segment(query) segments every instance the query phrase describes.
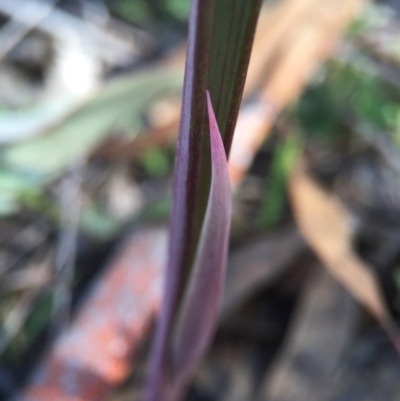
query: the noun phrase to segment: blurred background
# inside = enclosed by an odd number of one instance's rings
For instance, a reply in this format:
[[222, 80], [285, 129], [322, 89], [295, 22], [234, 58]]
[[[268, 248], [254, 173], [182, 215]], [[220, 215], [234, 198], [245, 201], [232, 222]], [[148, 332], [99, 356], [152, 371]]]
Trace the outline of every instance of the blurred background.
[[[226, 289], [216, 338], [192, 385], [187, 400], [198, 401], [395, 401], [400, 399], [400, 341], [395, 322], [400, 313], [400, 8], [398, 1], [326, 0], [267, 0], [262, 8], [229, 164], [234, 194], [234, 207]], [[161, 296], [175, 148], [179, 119], [189, 0], [0, 0], [0, 396], [2, 400], [51, 401], [139, 400], [145, 374], [148, 345]]]

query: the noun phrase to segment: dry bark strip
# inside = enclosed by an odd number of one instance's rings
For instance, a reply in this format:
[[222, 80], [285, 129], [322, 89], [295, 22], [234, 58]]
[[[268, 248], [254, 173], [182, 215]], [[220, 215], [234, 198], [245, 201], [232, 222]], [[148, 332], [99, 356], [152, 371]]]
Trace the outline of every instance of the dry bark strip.
[[286, 343], [261, 388], [257, 401], [322, 401], [327, 391], [335, 385], [334, 376], [342, 357], [351, 343], [357, 322], [358, 310], [356, 304], [340, 285], [325, 272], [320, 269], [311, 278], [303, 290]]
[[150, 323], [159, 306], [166, 248], [167, 230], [163, 228], [145, 228], [137, 232], [131, 237], [94, 286], [82, 306], [76, 319], [70, 328], [64, 332], [51, 349], [41, 365], [37, 367], [25, 391], [17, 400], [22, 401], [96, 401], [104, 399], [113, 388], [125, 380], [132, 368], [132, 358], [148, 332]]

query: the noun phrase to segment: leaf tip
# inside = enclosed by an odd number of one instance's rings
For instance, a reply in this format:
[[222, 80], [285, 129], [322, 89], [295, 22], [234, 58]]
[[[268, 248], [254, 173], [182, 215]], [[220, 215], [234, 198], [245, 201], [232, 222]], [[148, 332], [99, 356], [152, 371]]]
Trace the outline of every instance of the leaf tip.
[[208, 111], [209, 121], [211, 140], [212, 141], [214, 146], [218, 146], [222, 144], [222, 140], [220, 132], [218, 126], [212, 103], [210, 94], [208, 90], [206, 90], [207, 103]]

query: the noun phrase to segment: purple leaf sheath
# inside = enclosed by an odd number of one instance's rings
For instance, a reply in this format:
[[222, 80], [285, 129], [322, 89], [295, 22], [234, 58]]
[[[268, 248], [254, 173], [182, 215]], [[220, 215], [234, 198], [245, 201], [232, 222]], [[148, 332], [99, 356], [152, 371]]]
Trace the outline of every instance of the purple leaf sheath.
[[207, 96], [210, 129], [212, 176], [210, 192], [193, 270], [184, 299], [173, 340], [173, 369], [178, 393], [188, 379], [208, 346], [216, 324], [225, 275], [231, 215], [231, 190], [226, 157], [221, 135], [219, 131], [208, 91]]
[[155, 382], [150, 380], [150, 385], [156, 385], [154, 389], [148, 388], [147, 401], [179, 401], [182, 397], [195, 368], [210, 343], [215, 327], [222, 293], [226, 267], [231, 214], [231, 190], [226, 156], [222, 140], [212, 106], [208, 91], [207, 97], [210, 131], [212, 172], [211, 185], [205, 217], [191, 275], [181, 303], [175, 324], [171, 331], [171, 336], [169, 340], [164, 342], [168, 348], [168, 352], [163, 352], [167, 357], [163, 364], [157, 366], [165, 368], [163, 372], [149, 372], [158, 378]]

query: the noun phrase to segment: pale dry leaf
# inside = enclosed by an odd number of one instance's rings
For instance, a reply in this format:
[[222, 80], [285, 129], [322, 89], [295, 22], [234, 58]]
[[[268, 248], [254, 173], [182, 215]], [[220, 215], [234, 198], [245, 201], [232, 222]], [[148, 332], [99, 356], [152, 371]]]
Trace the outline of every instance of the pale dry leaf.
[[247, 77], [244, 95], [245, 98], [256, 90], [260, 92], [257, 102], [241, 110], [236, 128], [229, 161], [229, 168], [233, 189], [239, 185], [251, 165], [258, 150], [267, 137], [276, 117], [284, 108], [298, 97], [320, 63], [332, 53], [346, 27], [360, 13], [367, 0], [284, 0], [271, 7], [265, 7], [260, 15]]
[[287, 37], [296, 27], [301, 21], [308, 17], [310, 13], [321, 0], [286, 0], [277, 3], [274, 7], [264, 7], [259, 18], [246, 82], [245, 93], [250, 93], [258, 88], [263, 80], [263, 76], [270, 65], [274, 63], [276, 57], [280, 52], [283, 43], [287, 41]]
[[[279, 110], [297, 98], [320, 62], [330, 55], [333, 51], [345, 29], [354, 18], [359, 14], [366, 2], [365, 0], [319, 0], [313, 2], [308, 1], [308, 8], [299, 8], [297, 18], [281, 36], [278, 48], [273, 54], [274, 63], [264, 78], [265, 84], [261, 98], [271, 99]], [[291, 8], [296, 11], [295, 4], [303, 2], [296, 0]], [[287, 16], [283, 14], [283, 19], [289, 18], [289, 12]], [[281, 7], [290, 2], [286, 0]]]
[[352, 246], [352, 241], [354, 230], [350, 217], [344, 206], [336, 196], [323, 190], [318, 183], [307, 174], [301, 165], [291, 174], [289, 186], [291, 200], [296, 220], [300, 230], [310, 246], [333, 276], [344, 285], [351, 294], [369, 310], [394, 339], [393, 330], [394, 324], [385, 301], [379, 284], [373, 269], [356, 254]]

